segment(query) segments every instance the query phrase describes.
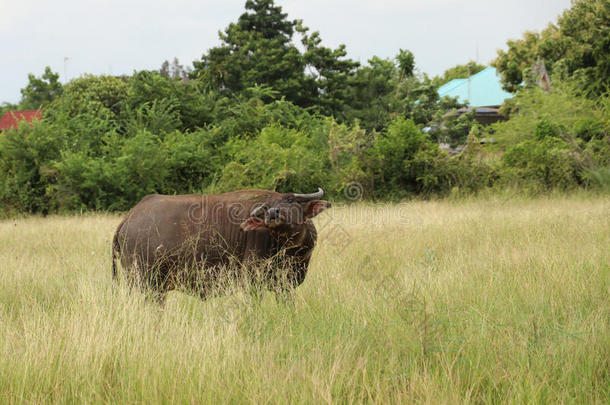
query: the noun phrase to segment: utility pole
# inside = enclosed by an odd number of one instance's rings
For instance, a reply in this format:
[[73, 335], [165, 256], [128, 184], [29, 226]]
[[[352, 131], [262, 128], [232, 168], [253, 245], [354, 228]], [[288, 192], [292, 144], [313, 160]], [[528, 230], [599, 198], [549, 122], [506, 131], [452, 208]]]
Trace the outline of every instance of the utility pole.
[[64, 84], [67, 83], [67, 62], [69, 59], [69, 57], [65, 56], [64, 59], [64, 66], [63, 64], [64, 72]]
[[467, 85], [468, 83], [468, 105], [470, 105], [471, 91], [471, 75], [470, 66], [468, 63], [467, 67], [468, 73]]
[[476, 42], [476, 57], [475, 61], [477, 65], [479, 62], [479, 45], [477, 40]]

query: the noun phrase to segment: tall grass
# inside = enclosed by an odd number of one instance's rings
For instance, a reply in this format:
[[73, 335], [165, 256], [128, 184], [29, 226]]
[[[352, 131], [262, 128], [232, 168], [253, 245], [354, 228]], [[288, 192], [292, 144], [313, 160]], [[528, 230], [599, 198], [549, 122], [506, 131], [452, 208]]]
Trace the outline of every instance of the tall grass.
[[456, 202], [418, 202], [388, 206], [360, 205], [334, 208], [315, 219], [321, 235], [306, 281], [296, 292], [292, 306], [267, 294], [259, 301], [244, 293], [201, 301], [181, 293], [171, 293], [164, 308], [144, 299], [142, 294], [112, 289], [110, 277], [110, 242], [119, 216], [97, 215], [19, 219], [0, 221], [0, 403], [99, 403], [173, 403], [232, 402], [245, 403], [404, 402], [452, 403], [463, 402], [538, 402], [609, 403], [610, 395], [610, 199], [576, 196], [515, 200], [488, 199]]

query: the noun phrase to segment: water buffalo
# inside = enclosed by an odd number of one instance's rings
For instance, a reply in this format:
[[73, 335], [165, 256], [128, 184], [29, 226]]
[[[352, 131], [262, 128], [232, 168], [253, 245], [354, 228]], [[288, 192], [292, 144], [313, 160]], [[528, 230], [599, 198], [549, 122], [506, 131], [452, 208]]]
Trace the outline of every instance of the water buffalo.
[[120, 259], [125, 278], [133, 285], [138, 285], [153, 293], [156, 298], [163, 301], [167, 292], [181, 286], [195, 286], [202, 297], [229, 273], [247, 273], [255, 269], [258, 275], [263, 268], [263, 285], [274, 289], [279, 278], [274, 269], [280, 269], [283, 276], [282, 288], [288, 290], [297, 286], [303, 282], [317, 237], [316, 229], [310, 219], [331, 206], [328, 201], [320, 200], [324, 192], [320, 188], [317, 193], [307, 194], [281, 193], [264, 190], [245, 190], [213, 195], [198, 194], [169, 196], [156, 194], [147, 196], [131, 209], [116, 230], [112, 243], [113, 279], [118, 280], [116, 259]]

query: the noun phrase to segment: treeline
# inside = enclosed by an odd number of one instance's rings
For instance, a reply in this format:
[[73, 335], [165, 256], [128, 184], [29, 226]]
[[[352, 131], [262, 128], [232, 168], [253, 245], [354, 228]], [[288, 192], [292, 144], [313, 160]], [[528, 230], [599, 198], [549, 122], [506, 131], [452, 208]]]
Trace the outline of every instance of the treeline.
[[[399, 199], [417, 195], [434, 196], [473, 194], [482, 190], [515, 187], [530, 193], [593, 187], [602, 189], [610, 183], [609, 101], [605, 93], [585, 91], [564, 73], [553, 75], [553, 90], [548, 93], [528, 82], [504, 108], [509, 120], [482, 129], [468, 113], [455, 118], [446, 112], [462, 107], [456, 100], [438, 98], [436, 88], [442, 83], [483, 67], [475, 64], [453, 68], [437, 79], [415, 73], [415, 60], [409, 51], [401, 50], [393, 61], [373, 57], [364, 67], [346, 58], [345, 46], [333, 50], [322, 46], [319, 34], [310, 32], [300, 21], [290, 21], [271, 0], [246, 1], [246, 12], [221, 35], [221, 45], [208, 51], [188, 72], [175, 61], [171, 68], [166, 64], [158, 71], [139, 71], [129, 77], [85, 76], [61, 86], [50, 69], [40, 78], [30, 76], [20, 107], [44, 106], [43, 120], [0, 134], [0, 209], [4, 212], [58, 212], [78, 210], [126, 210], [148, 193], [220, 192], [243, 188], [260, 188], [309, 193], [321, 185], [333, 198], [346, 198], [345, 187], [356, 185], [358, 197], [369, 199]], [[439, 149], [439, 142], [466, 145], [461, 154], [451, 155]], [[301, 36], [302, 51], [295, 46], [295, 36]]]

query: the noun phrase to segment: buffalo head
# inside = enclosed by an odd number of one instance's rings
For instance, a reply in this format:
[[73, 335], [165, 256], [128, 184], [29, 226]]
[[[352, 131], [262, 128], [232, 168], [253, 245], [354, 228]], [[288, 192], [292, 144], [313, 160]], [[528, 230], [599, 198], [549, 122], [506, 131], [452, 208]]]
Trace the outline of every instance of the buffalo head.
[[273, 199], [257, 205], [251, 212], [248, 218], [240, 224], [241, 229], [246, 232], [254, 230], [266, 230], [281, 234], [289, 234], [299, 230], [307, 221], [332, 205], [326, 200], [320, 200], [324, 193], [320, 187], [317, 192], [309, 194], [303, 194], [287, 193], [278, 198]]

